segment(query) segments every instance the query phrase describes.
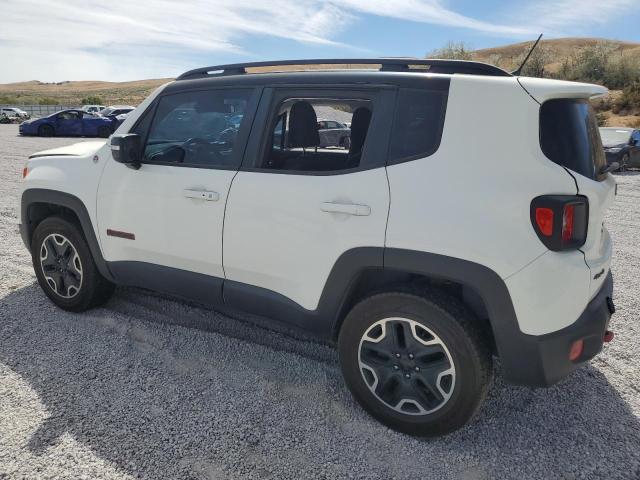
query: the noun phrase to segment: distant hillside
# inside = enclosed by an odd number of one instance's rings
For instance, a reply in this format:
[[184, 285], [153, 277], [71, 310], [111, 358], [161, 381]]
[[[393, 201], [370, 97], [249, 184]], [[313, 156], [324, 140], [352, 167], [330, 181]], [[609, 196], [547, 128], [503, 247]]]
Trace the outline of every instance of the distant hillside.
[[152, 90], [172, 79], [152, 79], [126, 82], [88, 81], [72, 81], [53, 83], [46, 83], [35, 81], [5, 84], [0, 84], [0, 103], [36, 104], [41, 103], [55, 103], [65, 105], [80, 105], [82, 98], [90, 96], [99, 96], [107, 105], [114, 104], [127, 104], [138, 105]]
[[[587, 47], [594, 47], [603, 43], [611, 45], [614, 54], [640, 59], [640, 43], [628, 42], [595, 38], [560, 38], [562, 39], [542, 40], [538, 47], [547, 51], [550, 58], [547, 67], [550, 72], [558, 71], [562, 61], [578, 51]], [[472, 59], [494, 64], [508, 70], [516, 69], [524, 55], [528, 52], [532, 45], [531, 41], [498, 47], [471, 51]]]

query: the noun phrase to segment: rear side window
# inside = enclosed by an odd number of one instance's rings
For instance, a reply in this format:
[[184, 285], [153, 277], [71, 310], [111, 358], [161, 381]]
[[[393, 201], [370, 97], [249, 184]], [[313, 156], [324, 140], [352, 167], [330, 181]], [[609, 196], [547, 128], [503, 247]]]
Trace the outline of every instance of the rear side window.
[[605, 163], [605, 157], [595, 115], [592, 108], [587, 100], [579, 99], [559, 99], [545, 102], [540, 108], [540, 143], [543, 153], [555, 163], [589, 178], [599, 180], [604, 177], [599, 175], [599, 171]]
[[389, 157], [389, 163], [392, 164], [432, 155], [438, 148], [441, 140], [446, 109], [447, 91], [435, 91], [419, 89], [399, 89], [394, 122], [390, 144]]

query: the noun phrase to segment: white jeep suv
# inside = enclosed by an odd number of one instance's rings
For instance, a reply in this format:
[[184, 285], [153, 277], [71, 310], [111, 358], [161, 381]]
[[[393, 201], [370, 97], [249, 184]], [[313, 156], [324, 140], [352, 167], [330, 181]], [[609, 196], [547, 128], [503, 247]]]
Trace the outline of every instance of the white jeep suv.
[[[615, 197], [615, 181], [609, 172], [589, 98], [607, 93], [603, 86], [519, 77], [489, 65], [471, 62], [404, 59], [352, 59], [225, 65], [192, 70], [158, 89], [128, 117], [108, 142], [87, 142], [34, 154], [26, 164], [21, 201], [21, 232], [42, 289], [61, 308], [78, 312], [105, 303], [117, 285], [140, 286], [213, 306], [226, 305], [267, 317], [336, 344], [346, 384], [360, 404], [374, 417], [394, 429], [416, 435], [440, 435], [460, 427], [473, 417], [491, 384], [493, 356], [499, 356], [505, 381], [528, 386], [551, 386], [597, 354], [612, 335], [607, 328], [612, 312], [611, 240], [602, 219]], [[328, 106], [351, 117], [349, 149], [321, 148], [316, 113]], [[363, 70], [303, 71], [255, 73], [255, 67], [285, 65], [359, 64]]]

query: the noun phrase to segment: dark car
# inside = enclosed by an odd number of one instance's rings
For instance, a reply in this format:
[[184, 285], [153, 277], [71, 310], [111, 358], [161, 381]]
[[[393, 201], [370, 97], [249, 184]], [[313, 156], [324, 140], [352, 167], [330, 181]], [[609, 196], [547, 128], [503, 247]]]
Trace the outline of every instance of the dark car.
[[50, 116], [24, 122], [19, 125], [19, 133], [23, 135], [35, 135], [47, 137], [54, 136], [83, 136], [94, 137], [96, 136], [106, 138], [113, 132], [111, 119], [103, 118], [81, 110], [70, 109], [55, 113]]
[[605, 151], [607, 163], [610, 164], [616, 161], [619, 165], [619, 170], [623, 171], [630, 167], [640, 167], [640, 129], [617, 127], [608, 127], [599, 129]]

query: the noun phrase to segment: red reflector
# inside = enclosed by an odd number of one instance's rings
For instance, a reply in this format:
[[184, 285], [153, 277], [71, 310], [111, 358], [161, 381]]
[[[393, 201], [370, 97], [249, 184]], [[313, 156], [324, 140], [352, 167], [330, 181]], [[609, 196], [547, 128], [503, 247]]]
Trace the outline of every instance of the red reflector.
[[553, 232], [553, 225], [554, 213], [551, 208], [535, 208], [535, 219], [539, 229], [542, 234], [546, 236], [552, 236]]
[[612, 331], [607, 330], [604, 335], [603, 341], [605, 342], [603, 343], [608, 343], [612, 341], [614, 338], [614, 332]]
[[564, 208], [563, 217], [562, 240], [567, 242], [573, 238], [574, 228], [575, 205], [565, 205]]
[[569, 353], [569, 359], [570, 361], [574, 361], [578, 359], [582, 354], [584, 349], [584, 341], [585, 340], [582, 339], [575, 341], [571, 346]]
[[22, 178], [25, 178], [27, 175], [29, 171], [28, 167], [24, 167], [23, 170]]

